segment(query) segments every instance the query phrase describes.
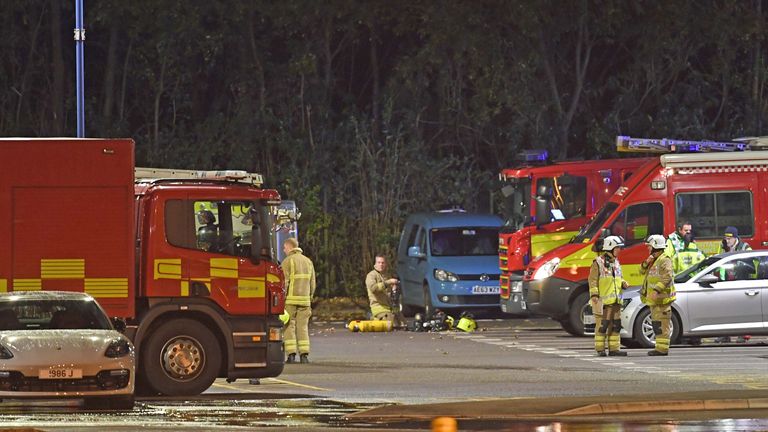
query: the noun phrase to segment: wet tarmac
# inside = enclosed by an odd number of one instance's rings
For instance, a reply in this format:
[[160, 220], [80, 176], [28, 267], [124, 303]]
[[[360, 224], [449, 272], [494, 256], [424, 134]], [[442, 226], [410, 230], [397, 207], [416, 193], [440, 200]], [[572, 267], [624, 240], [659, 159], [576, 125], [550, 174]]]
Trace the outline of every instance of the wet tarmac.
[[[77, 401], [26, 402], [21, 401], [0, 403], [0, 430], [51, 431], [156, 431], [173, 429], [188, 431], [263, 430], [318, 431], [351, 430], [378, 431], [403, 431], [430, 430], [430, 421], [389, 421], [385, 423], [345, 419], [344, 415], [381, 405], [364, 403], [345, 403], [319, 398], [298, 396], [251, 399], [254, 395], [232, 394], [181, 400], [153, 398], [139, 401], [135, 409], [129, 412], [85, 411]], [[737, 418], [750, 415], [745, 411], [721, 413], [732, 418], [702, 420], [703, 413], [689, 413], [675, 420], [656, 418], [652, 415], [620, 420], [578, 418], [563, 420], [459, 420], [459, 430], [466, 431], [554, 432], [581, 431], [611, 432], [660, 431], [676, 432], [681, 431], [768, 431], [768, 419]]]

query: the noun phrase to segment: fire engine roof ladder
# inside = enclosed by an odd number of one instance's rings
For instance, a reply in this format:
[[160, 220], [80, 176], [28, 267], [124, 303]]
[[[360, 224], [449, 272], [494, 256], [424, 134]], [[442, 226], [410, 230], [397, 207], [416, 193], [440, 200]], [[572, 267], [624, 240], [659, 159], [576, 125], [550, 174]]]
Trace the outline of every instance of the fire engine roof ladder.
[[663, 138], [662, 139], [634, 138], [626, 136], [618, 136], [616, 143], [618, 152], [637, 152], [660, 153], [689, 153], [712, 152], [722, 152], [743, 151], [748, 150], [753, 146], [759, 145], [759, 141], [752, 138], [747, 138], [739, 140], [745, 142], [723, 142], [709, 141], [679, 140]]
[[208, 180], [231, 181], [250, 184], [260, 188], [263, 184], [263, 177], [261, 174], [251, 173], [241, 170], [208, 171], [200, 170], [190, 170], [135, 167], [135, 180], [181, 179], [192, 180]]

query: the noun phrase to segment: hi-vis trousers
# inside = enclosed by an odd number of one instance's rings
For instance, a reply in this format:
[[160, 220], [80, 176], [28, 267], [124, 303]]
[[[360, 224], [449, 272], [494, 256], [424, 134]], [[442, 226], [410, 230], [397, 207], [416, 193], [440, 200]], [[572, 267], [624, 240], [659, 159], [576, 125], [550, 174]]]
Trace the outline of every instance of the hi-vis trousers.
[[285, 310], [290, 314], [290, 320], [284, 334], [284, 343], [286, 354], [296, 353], [297, 349], [300, 354], [309, 354], [310, 350], [310, 342], [309, 338], [308, 325], [311, 314], [311, 307], [307, 306], [285, 305]]

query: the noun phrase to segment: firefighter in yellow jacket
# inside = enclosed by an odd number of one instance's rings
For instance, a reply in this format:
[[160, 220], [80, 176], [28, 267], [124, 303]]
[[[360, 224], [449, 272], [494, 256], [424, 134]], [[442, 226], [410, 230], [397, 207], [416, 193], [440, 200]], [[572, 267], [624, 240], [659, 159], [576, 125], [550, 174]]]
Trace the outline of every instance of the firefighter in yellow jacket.
[[646, 241], [650, 256], [641, 264], [640, 273], [645, 276], [640, 295], [644, 304], [649, 305], [653, 329], [655, 336], [655, 349], [647, 353], [651, 356], [664, 356], [668, 355], [670, 343], [671, 331], [672, 302], [676, 300], [676, 292], [674, 286], [674, 279], [673, 264], [671, 258], [663, 252], [667, 242], [662, 235], [656, 234], [648, 237]]
[[594, 343], [598, 356], [606, 356], [605, 347], [607, 339], [609, 356], [627, 356], [626, 352], [620, 351], [621, 309], [622, 290], [629, 285], [623, 278], [620, 264], [618, 260], [619, 249], [624, 246], [624, 240], [619, 236], [607, 236], [602, 243], [602, 253], [593, 261], [588, 278], [589, 285], [590, 299], [596, 320]]
[[281, 264], [281, 268], [286, 278], [287, 292], [285, 304], [285, 310], [290, 315], [284, 338], [284, 344], [287, 355], [286, 363], [295, 363], [297, 348], [300, 355], [300, 363], [309, 363], [310, 344], [308, 326], [311, 315], [311, 301], [314, 295], [316, 286], [316, 278], [313, 264], [311, 260], [305, 256], [296, 239], [288, 238], [283, 242], [283, 247], [286, 257]]
[[395, 313], [394, 308], [390, 301], [390, 293], [394, 290], [398, 289], [398, 279], [391, 277], [387, 272], [387, 265], [385, 257], [379, 255], [375, 256], [374, 269], [367, 274], [365, 281], [371, 309], [372, 319], [392, 321], [394, 326], [399, 326], [398, 314]]

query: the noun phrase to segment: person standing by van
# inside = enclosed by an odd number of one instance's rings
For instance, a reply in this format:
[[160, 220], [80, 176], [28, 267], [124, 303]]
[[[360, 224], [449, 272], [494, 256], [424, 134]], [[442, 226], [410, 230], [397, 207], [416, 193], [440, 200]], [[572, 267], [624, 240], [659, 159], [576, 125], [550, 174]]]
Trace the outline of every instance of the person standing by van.
[[399, 325], [396, 314], [393, 308], [396, 306], [391, 304], [390, 298], [390, 293], [398, 288], [399, 280], [392, 277], [387, 273], [387, 265], [386, 258], [381, 255], [376, 255], [373, 269], [367, 275], [365, 280], [371, 311], [372, 319], [392, 321], [394, 326]]
[[[622, 290], [628, 287], [627, 281], [623, 280], [621, 266], [618, 260], [619, 249], [624, 246], [624, 240], [619, 236], [607, 236], [602, 243], [602, 253], [593, 261], [588, 278], [590, 295], [593, 311], [596, 317], [596, 324], [594, 340], [595, 346], [598, 356], [606, 356], [605, 347], [607, 339], [608, 345], [608, 356], [627, 356], [626, 352], [620, 351], [621, 309]], [[598, 315], [598, 311], [603, 312]]]
[[677, 298], [674, 286], [674, 277], [673, 266], [671, 258], [665, 254], [666, 242], [663, 235], [655, 234], [648, 237], [646, 243], [648, 247], [649, 255], [640, 265], [640, 274], [645, 276], [640, 293], [641, 300], [644, 304], [649, 305], [653, 329], [655, 336], [655, 350], [647, 352], [649, 356], [667, 356], [669, 351], [671, 332], [672, 303]]

